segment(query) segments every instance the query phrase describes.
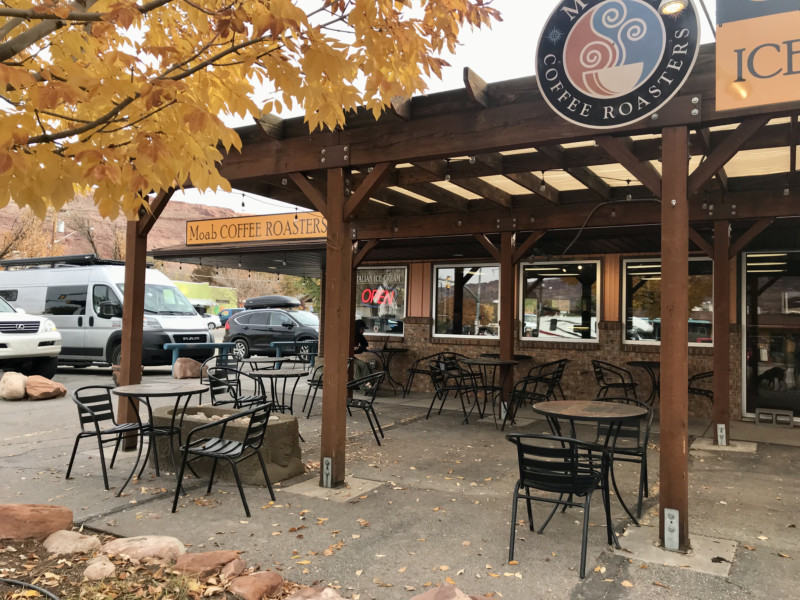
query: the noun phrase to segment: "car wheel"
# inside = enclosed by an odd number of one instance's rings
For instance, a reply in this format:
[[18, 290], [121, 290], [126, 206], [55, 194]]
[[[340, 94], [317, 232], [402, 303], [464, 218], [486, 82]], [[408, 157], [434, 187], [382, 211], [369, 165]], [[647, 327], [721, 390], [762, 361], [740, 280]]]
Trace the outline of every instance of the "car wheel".
[[50, 379], [55, 376], [57, 369], [58, 361], [58, 357], [46, 357], [33, 360], [33, 370], [34, 374]]
[[209, 330], [213, 330], [217, 327], [216, 326], [213, 322], [209, 322], [208, 324], [208, 328]]
[[112, 365], [121, 365], [121, 360], [122, 352], [120, 343], [119, 345], [114, 346], [111, 352], [110, 357]]
[[235, 340], [234, 341], [234, 346], [232, 350], [233, 355], [240, 359], [249, 358], [249, 345], [246, 340], [240, 338]]

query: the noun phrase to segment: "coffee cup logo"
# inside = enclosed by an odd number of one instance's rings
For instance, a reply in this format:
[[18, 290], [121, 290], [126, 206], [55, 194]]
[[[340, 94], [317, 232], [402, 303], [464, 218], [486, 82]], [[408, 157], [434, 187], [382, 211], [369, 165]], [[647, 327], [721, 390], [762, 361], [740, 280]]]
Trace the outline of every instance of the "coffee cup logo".
[[544, 28], [537, 50], [537, 76], [541, 92], [553, 109], [573, 123], [593, 128], [610, 128], [623, 126], [648, 116], [669, 100], [680, 88], [693, 67], [698, 47], [698, 23], [693, 4], [677, 15], [663, 16], [657, 10], [659, 0], [563, 0], [555, 9]]

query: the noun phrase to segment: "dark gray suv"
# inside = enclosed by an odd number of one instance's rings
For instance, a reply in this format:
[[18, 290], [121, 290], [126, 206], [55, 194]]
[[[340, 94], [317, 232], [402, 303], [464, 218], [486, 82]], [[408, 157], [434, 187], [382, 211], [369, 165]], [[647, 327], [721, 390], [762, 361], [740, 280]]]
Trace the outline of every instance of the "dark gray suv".
[[281, 354], [307, 352], [308, 348], [303, 347], [303, 342], [316, 342], [319, 338], [319, 320], [316, 314], [307, 311], [276, 309], [259, 309], [255, 310], [245, 310], [232, 316], [225, 324], [224, 342], [234, 342], [233, 353], [242, 359], [252, 355], [275, 355], [277, 350], [269, 345], [273, 342], [294, 342], [297, 347]]

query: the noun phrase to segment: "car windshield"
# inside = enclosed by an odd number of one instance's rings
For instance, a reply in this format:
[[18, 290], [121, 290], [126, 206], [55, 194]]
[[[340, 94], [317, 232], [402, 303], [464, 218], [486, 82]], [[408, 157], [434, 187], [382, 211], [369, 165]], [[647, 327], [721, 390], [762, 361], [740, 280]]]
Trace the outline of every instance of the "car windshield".
[[4, 299], [0, 297], [0, 313], [11, 313], [16, 312], [14, 308]]
[[315, 327], [319, 327], [319, 319], [316, 314], [305, 311], [292, 311], [291, 314], [301, 325]]
[[[148, 314], [175, 315], [198, 315], [196, 310], [180, 291], [177, 287], [165, 285], [151, 284], [145, 284], [145, 301], [144, 312]], [[124, 284], [118, 282], [117, 287], [124, 293]]]

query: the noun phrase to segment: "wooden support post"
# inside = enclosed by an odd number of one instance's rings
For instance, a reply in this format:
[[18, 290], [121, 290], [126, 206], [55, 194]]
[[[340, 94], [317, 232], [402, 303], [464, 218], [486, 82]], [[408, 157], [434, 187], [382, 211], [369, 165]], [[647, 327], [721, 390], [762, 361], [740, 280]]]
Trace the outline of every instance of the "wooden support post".
[[353, 271], [353, 245], [347, 224], [344, 219], [344, 174], [341, 168], [328, 169], [327, 202], [327, 236], [325, 290], [324, 348], [325, 364], [323, 379], [323, 401], [322, 412], [320, 485], [324, 487], [338, 487], [344, 485], [345, 477], [347, 359], [353, 352], [350, 344], [353, 313], [351, 290]]
[[[121, 347], [122, 352], [117, 382], [120, 386], [141, 383], [142, 362], [144, 299], [146, 264], [147, 234], [139, 235], [139, 221], [127, 221], [126, 238], [126, 250]], [[137, 421], [133, 410], [137, 403], [135, 399], [131, 402], [121, 396], [118, 401], [118, 418], [120, 422], [128, 423]], [[136, 438], [132, 437], [125, 440], [124, 449], [135, 448]]]
[[713, 366], [714, 375], [712, 385], [714, 398], [712, 412], [712, 422], [715, 444], [720, 444], [718, 433], [720, 424], [725, 428], [724, 444], [727, 445], [730, 422], [730, 385], [729, 381], [730, 371], [730, 295], [728, 291], [730, 283], [729, 232], [729, 221], [720, 220], [714, 222], [713, 267], [713, 287], [714, 291], [713, 308], [713, 341], [714, 345]]
[[665, 546], [665, 509], [672, 509], [678, 512], [678, 550], [686, 552], [690, 547], [688, 533], [688, 403], [688, 282], [689, 211], [687, 190], [688, 180], [688, 132], [685, 126], [664, 128], [662, 135], [662, 149], [663, 181], [661, 210], [662, 230], [661, 254], [662, 266], [661, 328], [662, 334], [660, 353], [661, 364], [660, 425], [661, 430], [659, 536], [662, 546]]
[[[515, 337], [514, 333], [515, 313], [515, 265], [513, 258], [515, 243], [515, 235], [510, 232], [502, 232], [501, 237], [500, 260], [500, 311], [499, 334], [500, 356], [501, 360], [513, 360]], [[510, 393], [513, 386], [513, 377], [505, 377], [505, 392]], [[508, 372], [514, 372], [512, 367]]]

